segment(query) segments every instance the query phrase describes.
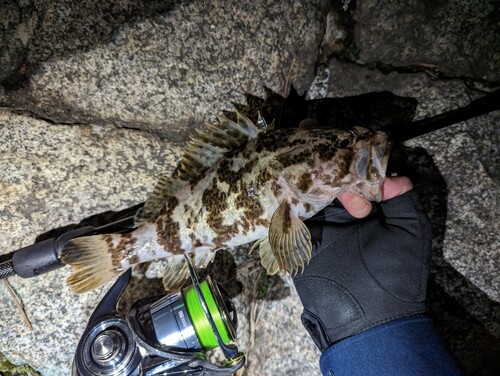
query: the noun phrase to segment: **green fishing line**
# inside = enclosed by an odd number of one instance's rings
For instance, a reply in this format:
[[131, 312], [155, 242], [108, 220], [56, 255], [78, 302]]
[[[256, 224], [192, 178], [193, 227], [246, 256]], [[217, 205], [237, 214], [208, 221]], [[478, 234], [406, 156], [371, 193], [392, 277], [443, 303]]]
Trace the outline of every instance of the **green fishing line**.
[[[204, 312], [194, 286], [184, 291], [184, 297], [188, 313], [195, 329], [195, 331], [203, 348], [207, 349], [211, 349], [219, 346], [217, 339]], [[229, 343], [230, 339], [228, 331], [224, 323], [210, 287], [206, 280], [200, 284], [200, 288], [204, 297], [209, 311], [212, 317], [220, 336], [225, 344]]]

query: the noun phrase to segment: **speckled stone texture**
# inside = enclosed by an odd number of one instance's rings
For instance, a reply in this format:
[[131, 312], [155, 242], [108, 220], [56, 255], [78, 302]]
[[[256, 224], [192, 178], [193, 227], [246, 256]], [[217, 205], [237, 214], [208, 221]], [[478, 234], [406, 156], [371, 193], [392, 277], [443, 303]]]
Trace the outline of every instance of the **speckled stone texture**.
[[105, 3], [67, 1], [63, 2], [35, 2], [38, 14], [38, 26], [32, 30], [28, 55], [18, 69], [17, 74], [4, 81], [5, 97], [0, 102], [10, 106], [20, 107], [57, 122], [97, 122], [147, 130], [171, 138], [183, 139], [187, 135], [184, 131], [225, 110], [232, 109], [231, 102], [244, 101], [243, 93], [263, 94], [264, 85], [278, 92], [285, 91], [288, 74], [292, 71], [291, 82], [300, 90], [306, 90], [313, 76], [324, 23], [322, 8], [325, 1], [256, 2], [252, 1], [178, 2], [158, 1], [139, 5], [132, 1]]
[[[175, 163], [178, 152], [171, 144], [144, 132], [94, 126], [66, 126], [52, 125], [43, 121], [0, 111], [0, 132], [3, 141], [0, 145], [0, 189], [2, 196], [0, 203], [0, 221], [3, 235], [0, 241], [0, 251], [6, 253], [34, 243], [36, 236], [51, 229], [75, 222], [98, 212], [126, 208], [146, 198], [147, 192], [154, 183], [158, 173]], [[11, 283], [23, 303], [27, 314], [33, 326], [33, 333], [27, 330], [6, 290], [1, 287], [0, 322], [0, 349], [12, 362], [27, 362], [44, 375], [67, 375], [76, 345], [89, 316], [107, 288], [81, 296], [72, 295], [64, 285], [64, 281], [69, 275], [70, 269], [60, 269], [34, 279], [12, 278]]]
[[[160, 172], [169, 171], [178, 160], [183, 142], [193, 128], [231, 108], [231, 101], [244, 102], [244, 94], [263, 95], [264, 85], [282, 94], [289, 82], [312, 98], [348, 96], [387, 91], [416, 101], [415, 120], [468, 104], [498, 84], [498, 8], [493, 0], [475, 6], [466, 1], [415, 2], [341, 1], [328, 5], [327, 1], [191, 2], [118, 0], [113, 2], [28, 0], [0, 2], [0, 227], [0, 253], [7, 253], [32, 243], [39, 235], [105, 211], [130, 207], [144, 200]], [[500, 258], [498, 207], [500, 116], [497, 112], [409, 141], [398, 155], [399, 172], [412, 176], [433, 224], [434, 235], [429, 296], [429, 311], [466, 375], [495, 375], [499, 368]], [[300, 322], [301, 304], [290, 282], [264, 276], [256, 255], [248, 255], [247, 247], [219, 256], [210, 270], [231, 292], [239, 314], [238, 342], [249, 358], [244, 375], [319, 375], [318, 352]], [[15, 363], [29, 363], [44, 376], [68, 375], [73, 354], [86, 322], [108, 286], [82, 296], [72, 295], [63, 283], [70, 271], [64, 268], [35, 279], [10, 278], [10, 282], [22, 301], [35, 331], [28, 332], [5, 289], [0, 286], [0, 351]], [[135, 299], [161, 293], [161, 264], [137, 268], [120, 308], [124, 311]]]

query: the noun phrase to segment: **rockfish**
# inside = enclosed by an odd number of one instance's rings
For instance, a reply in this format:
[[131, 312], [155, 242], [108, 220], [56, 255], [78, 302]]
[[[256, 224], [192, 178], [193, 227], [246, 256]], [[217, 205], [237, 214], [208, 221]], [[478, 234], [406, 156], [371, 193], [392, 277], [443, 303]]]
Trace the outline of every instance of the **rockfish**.
[[169, 291], [181, 287], [189, 275], [184, 254], [190, 254], [196, 267], [206, 267], [218, 249], [234, 247], [256, 241], [252, 249], [258, 249], [262, 264], [270, 275], [279, 271], [292, 274], [302, 271], [310, 259], [312, 250], [310, 233], [303, 221], [313, 216], [345, 191], [354, 192], [372, 201], [381, 201], [380, 186], [384, 179], [391, 144], [386, 133], [358, 127], [351, 129], [312, 128], [270, 129], [261, 118], [256, 124], [238, 113], [236, 122], [222, 117], [217, 124], [209, 125], [188, 143], [184, 156], [171, 175], [161, 176], [151, 196], [135, 217], [137, 229], [129, 233], [97, 235], [72, 239], [63, 249], [61, 258], [64, 263], [72, 265], [73, 273], [66, 282], [74, 292], [80, 293], [92, 290], [136, 264], [159, 259], [166, 258], [168, 263], [162, 280]]

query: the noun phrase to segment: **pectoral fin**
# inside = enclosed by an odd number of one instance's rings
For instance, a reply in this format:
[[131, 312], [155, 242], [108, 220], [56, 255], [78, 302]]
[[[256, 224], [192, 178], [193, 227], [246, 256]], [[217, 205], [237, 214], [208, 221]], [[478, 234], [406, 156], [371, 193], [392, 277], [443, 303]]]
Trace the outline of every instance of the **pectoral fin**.
[[272, 216], [269, 231], [268, 241], [273, 254], [276, 260], [279, 270], [292, 274], [296, 274], [300, 268], [303, 272], [305, 265], [310, 261], [312, 249], [310, 232], [306, 226], [294, 212], [290, 204], [285, 201], [278, 208]]
[[250, 251], [251, 252], [258, 247], [259, 249], [259, 254], [261, 261], [262, 266], [264, 267], [269, 275], [273, 275], [277, 273], [279, 269], [278, 263], [272, 251], [269, 241], [267, 237], [265, 237], [255, 242]]

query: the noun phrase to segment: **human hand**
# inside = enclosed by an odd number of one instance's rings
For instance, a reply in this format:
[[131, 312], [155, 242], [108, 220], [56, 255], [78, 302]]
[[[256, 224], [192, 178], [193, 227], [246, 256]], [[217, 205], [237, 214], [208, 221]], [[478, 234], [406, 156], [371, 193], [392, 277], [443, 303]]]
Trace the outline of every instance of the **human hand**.
[[425, 311], [425, 296], [432, 237], [429, 223], [415, 194], [411, 191], [412, 183], [407, 177], [387, 178], [382, 187], [383, 202], [370, 204], [347, 192], [338, 199], [350, 210], [334, 203], [306, 222], [311, 233], [314, 249], [312, 259], [302, 274], [295, 277], [294, 282], [304, 307], [302, 322], [321, 351], [333, 343], [384, 322]]
[[[372, 208], [371, 203], [360, 196], [349, 192], [344, 192], [339, 198], [339, 200], [347, 211], [355, 218], [362, 218], [367, 216], [371, 212]], [[382, 201], [388, 200], [412, 190], [413, 186], [411, 180], [406, 177], [390, 177], [385, 179], [381, 187], [382, 193]]]

